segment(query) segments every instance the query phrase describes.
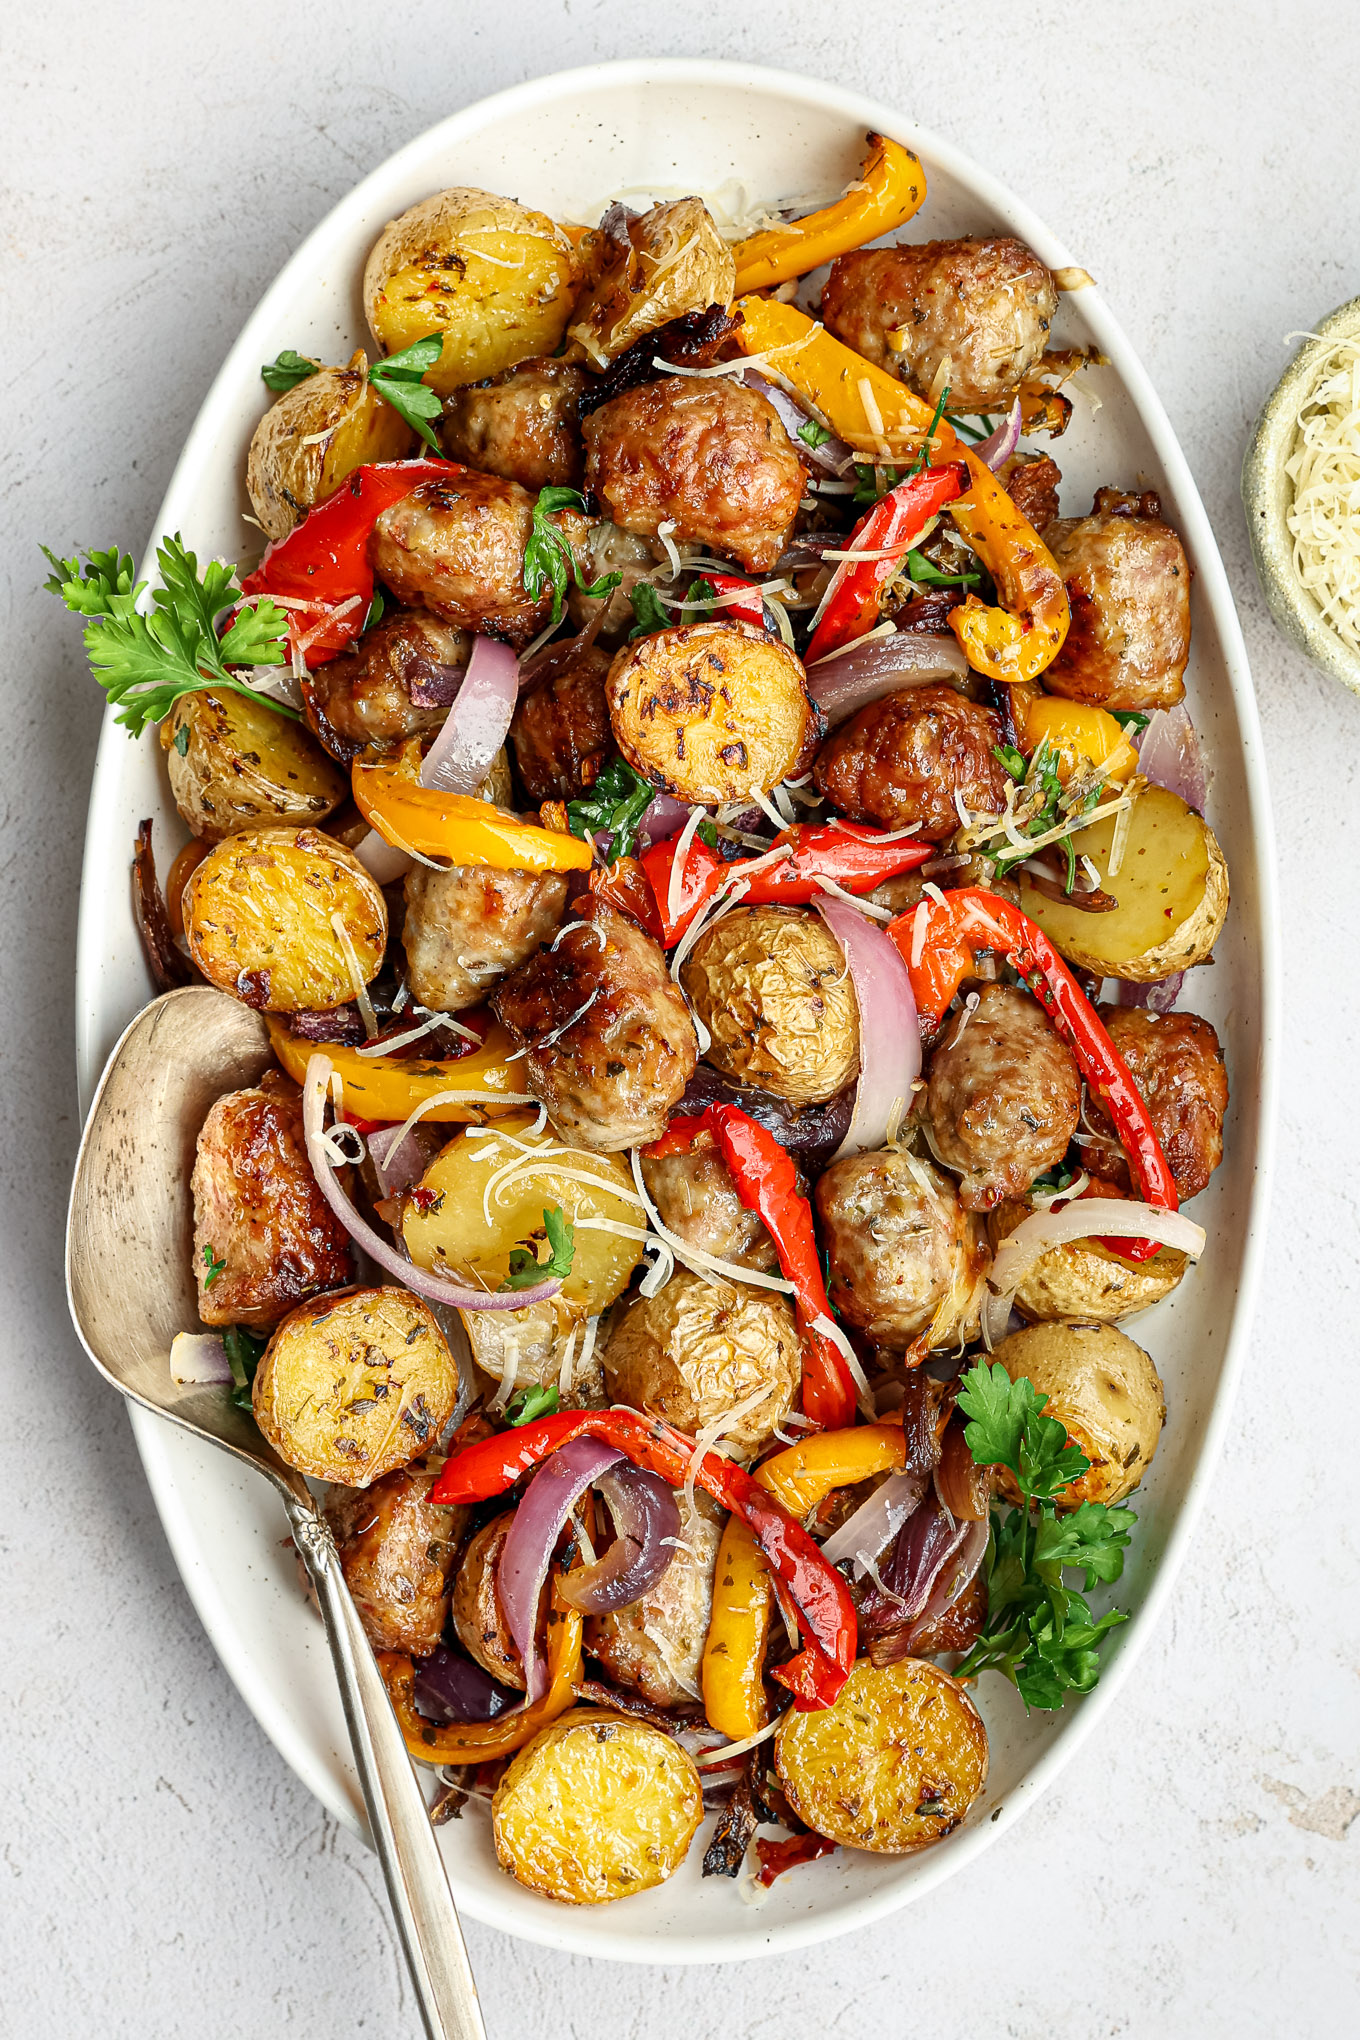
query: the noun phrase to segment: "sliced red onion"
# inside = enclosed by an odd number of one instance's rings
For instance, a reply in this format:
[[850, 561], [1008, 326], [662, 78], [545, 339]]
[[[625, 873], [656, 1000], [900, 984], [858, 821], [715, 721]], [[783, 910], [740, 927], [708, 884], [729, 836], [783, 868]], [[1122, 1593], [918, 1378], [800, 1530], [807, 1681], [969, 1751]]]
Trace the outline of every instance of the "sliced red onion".
[[401, 1138], [402, 1126], [394, 1125], [376, 1127], [367, 1137], [368, 1151], [374, 1162], [384, 1197], [397, 1196], [419, 1183], [424, 1175], [427, 1163], [414, 1127]]
[[968, 672], [967, 662], [954, 638], [902, 631], [832, 655], [808, 669], [809, 694], [826, 718], [828, 730], [834, 729], [863, 707], [900, 688], [937, 682], [962, 680]]
[[912, 1655], [931, 1627], [957, 1603], [973, 1583], [987, 1551], [991, 1524], [985, 1519], [968, 1523], [956, 1554], [941, 1566], [929, 1598], [919, 1616], [886, 1634], [873, 1651], [874, 1663], [884, 1665]]
[[921, 1065], [921, 1037], [914, 997], [905, 961], [883, 929], [850, 904], [835, 897], [822, 896], [814, 904], [845, 955], [859, 1012], [860, 1067], [851, 1122], [833, 1160], [883, 1147], [894, 1112], [899, 1119], [909, 1110]]
[[1125, 980], [1117, 981], [1116, 1003], [1122, 1006], [1144, 1008], [1163, 1016], [1174, 1010], [1186, 977], [1186, 971], [1177, 971], [1162, 979], [1141, 984]]
[[438, 1724], [489, 1721], [517, 1706], [517, 1695], [497, 1683], [484, 1669], [441, 1645], [417, 1667], [412, 1696], [419, 1714]]
[[455, 702], [467, 672], [467, 666], [436, 662], [417, 655], [407, 663], [405, 675], [407, 689], [412, 705], [421, 708], [449, 707]]
[[671, 1564], [681, 1522], [673, 1488], [657, 1474], [625, 1463], [599, 1476], [595, 1485], [609, 1506], [616, 1534], [613, 1542], [596, 1563], [564, 1575], [559, 1589], [564, 1600], [588, 1614], [604, 1614], [631, 1605], [654, 1587]]
[[800, 532], [780, 556], [775, 565], [775, 572], [797, 571], [820, 565], [825, 551], [846, 549], [847, 535], [844, 531]]
[[324, 1142], [324, 1110], [332, 1069], [330, 1059], [320, 1054], [310, 1057], [303, 1081], [303, 1120], [308, 1159], [323, 1196], [357, 1244], [385, 1271], [395, 1276], [401, 1284], [427, 1300], [465, 1310], [519, 1310], [550, 1299], [561, 1289], [561, 1280], [555, 1277], [526, 1290], [490, 1292], [469, 1287], [416, 1265], [364, 1220], [341, 1186]]
[[1006, 419], [989, 437], [976, 445], [972, 451], [995, 473], [1016, 450], [1021, 433], [1022, 409], [1018, 395], [1013, 401]]
[[1172, 709], [1154, 711], [1145, 730], [1134, 741], [1138, 752], [1139, 769], [1150, 781], [1176, 794], [1197, 812], [1203, 812], [1209, 789], [1210, 780], [1200, 740], [1183, 701]]
[[601, 629], [610, 605], [607, 600], [600, 600], [588, 622], [576, 636], [568, 639], [556, 639], [531, 657], [520, 662], [519, 689], [521, 694], [541, 681], [567, 671], [594, 642]]
[[539, 1601], [554, 1547], [575, 1503], [596, 1478], [620, 1463], [625, 1455], [600, 1441], [581, 1437], [559, 1448], [539, 1468], [514, 1514], [501, 1551], [496, 1578], [496, 1592], [511, 1635], [521, 1655], [526, 1674], [527, 1704], [531, 1706], [548, 1690], [547, 1664], [537, 1649], [537, 1616]]
[[353, 854], [373, 879], [381, 886], [390, 884], [401, 878], [414, 867], [414, 859], [405, 852], [389, 844], [376, 830], [370, 829], [364, 838], [355, 846]]
[[428, 788], [470, 796], [482, 785], [508, 732], [518, 696], [519, 668], [515, 654], [507, 645], [480, 635], [474, 641], [468, 667], [449, 714], [437, 734], [420, 770], [420, 783]]
[[814, 447], [798, 437], [800, 432], [809, 422], [815, 422], [813, 412], [781, 387], [752, 367], [744, 371], [742, 380], [771, 404], [803, 458], [837, 478], [842, 478], [849, 474], [859, 456], [843, 439], [830, 435]]
[[672, 839], [689, 820], [692, 810], [690, 805], [669, 795], [661, 794], [652, 801], [641, 817], [637, 829], [639, 839], [649, 845]]
[[231, 1385], [233, 1375], [221, 1334], [180, 1332], [173, 1338], [168, 1363], [172, 1379], [177, 1385]]
[[733, 1103], [774, 1134], [782, 1146], [814, 1173], [819, 1172], [842, 1142], [853, 1113], [853, 1090], [849, 1086], [825, 1103], [797, 1106], [774, 1094], [745, 1086], [719, 1073], [711, 1064], [699, 1063], [674, 1114], [696, 1116], [715, 1103]]
[[923, 1500], [931, 1478], [929, 1469], [905, 1468], [894, 1473], [821, 1545], [822, 1554], [831, 1564], [853, 1563], [856, 1578], [866, 1577], [868, 1567], [895, 1538]]
[[983, 1339], [989, 1346], [1005, 1336], [1014, 1295], [1033, 1265], [1052, 1248], [1082, 1239], [1119, 1237], [1150, 1239], [1198, 1259], [1207, 1241], [1204, 1229], [1181, 1212], [1173, 1212], [1133, 1200], [1100, 1197], [1074, 1199], [1057, 1210], [1051, 1208], [1032, 1213], [1002, 1242], [990, 1271], [982, 1314]]
[[923, 1613], [945, 1568], [960, 1556], [973, 1526], [955, 1522], [932, 1495], [912, 1515], [898, 1534], [890, 1556], [880, 1572], [886, 1593], [872, 1588], [860, 1608], [861, 1625], [867, 1635], [914, 1620]]

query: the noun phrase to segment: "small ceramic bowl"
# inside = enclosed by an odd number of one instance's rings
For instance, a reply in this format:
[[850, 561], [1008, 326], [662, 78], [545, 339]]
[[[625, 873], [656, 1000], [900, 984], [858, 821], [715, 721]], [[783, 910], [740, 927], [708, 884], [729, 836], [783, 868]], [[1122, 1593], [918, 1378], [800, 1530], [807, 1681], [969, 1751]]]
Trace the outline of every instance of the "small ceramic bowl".
[[1257, 573], [1271, 615], [1282, 632], [1320, 667], [1360, 694], [1360, 652], [1343, 642], [1323, 617], [1317, 602], [1299, 581], [1293, 563], [1293, 539], [1286, 522], [1294, 491], [1284, 465], [1293, 452], [1299, 411], [1317, 380], [1325, 354], [1338, 339], [1360, 339], [1360, 297], [1339, 307], [1314, 329], [1316, 336], [1304, 345], [1264, 405], [1243, 463], [1242, 495]]

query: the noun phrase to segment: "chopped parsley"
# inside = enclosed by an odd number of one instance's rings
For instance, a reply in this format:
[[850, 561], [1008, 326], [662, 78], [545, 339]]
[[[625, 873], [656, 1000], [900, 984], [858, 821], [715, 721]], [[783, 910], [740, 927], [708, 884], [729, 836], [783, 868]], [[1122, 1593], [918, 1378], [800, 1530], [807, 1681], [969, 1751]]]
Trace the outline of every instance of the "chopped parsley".
[[[1070, 835], [1099, 803], [1103, 782], [1092, 774], [1075, 774], [1065, 786], [1058, 774], [1059, 756], [1046, 736], [1027, 762], [1014, 746], [993, 746], [993, 753], [1019, 789], [1013, 819], [1017, 833], [1032, 839], [1050, 835], [1054, 829], [1065, 825], [1066, 832], [1054, 840], [1067, 859], [1066, 892], [1072, 892], [1076, 875], [1076, 854]], [[993, 857], [1002, 873], [1026, 859], [1029, 850], [1000, 839], [1000, 830], [988, 840], [988, 854]]]
[[211, 1288], [216, 1280], [225, 1269], [227, 1264], [225, 1258], [218, 1258], [211, 1244], [203, 1246], [202, 1257], [205, 1269], [203, 1284], [205, 1289]]
[[905, 562], [910, 580], [919, 584], [944, 587], [956, 586], [973, 588], [981, 585], [981, 575], [968, 573], [951, 575], [944, 573], [937, 568], [919, 551], [912, 551], [907, 554]]
[[557, 1413], [559, 1406], [559, 1393], [556, 1383], [545, 1385], [533, 1385], [513, 1395], [506, 1406], [505, 1413], [508, 1424], [512, 1427], [519, 1427], [543, 1417]]
[[266, 1338], [256, 1336], [242, 1326], [230, 1326], [223, 1332], [223, 1344], [232, 1374], [231, 1400], [240, 1408], [248, 1412], [253, 1410], [252, 1391], [254, 1377], [268, 1342]]
[[319, 361], [304, 356], [292, 349], [284, 349], [272, 363], [262, 365], [260, 373], [268, 388], [277, 393], [285, 393], [319, 372], [322, 365]]
[[590, 842], [599, 832], [608, 831], [612, 837], [610, 860], [634, 854], [638, 824], [656, 796], [655, 789], [621, 758], [615, 758], [599, 775], [587, 793], [567, 805], [568, 824], [572, 833]]
[[629, 635], [629, 641], [670, 628], [672, 620], [662, 604], [655, 588], [650, 581], [639, 581], [630, 592], [630, 599], [636, 621]]
[[565, 1279], [570, 1273], [574, 1257], [574, 1229], [567, 1221], [560, 1205], [543, 1210], [544, 1230], [549, 1251], [548, 1260], [540, 1262], [534, 1242], [511, 1250], [508, 1276], [500, 1288], [512, 1291], [527, 1289], [549, 1279]]
[[908, 478], [913, 477], [925, 468], [930, 458], [933, 438], [942, 416], [949, 393], [949, 387], [946, 383], [942, 389], [929, 426], [916, 459], [912, 466], [908, 471]]
[[368, 383], [435, 452], [442, 455], [443, 450], [429, 422], [442, 414], [442, 399], [422, 378], [439, 361], [444, 342], [443, 332], [433, 332], [413, 342], [407, 348], [374, 363], [368, 371]]
[[1144, 731], [1148, 726], [1150, 719], [1149, 715], [1143, 712], [1117, 709], [1109, 711], [1127, 735], [1131, 737]]
[[578, 567], [567, 540], [551, 519], [557, 513], [568, 508], [584, 510], [585, 499], [581, 492], [568, 487], [551, 485], [541, 489], [533, 510], [531, 534], [525, 549], [522, 582], [531, 599], [537, 600], [548, 587], [552, 590], [551, 624], [554, 628], [561, 620], [566, 595], [573, 578], [583, 595], [593, 599], [610, 595], [620, 584], [622, 577], [618, 571], [605, 574], [591, 584], [580, 581]]
[[818, 449], [834, 436], [830, 430], [816, 420], [809, 418], [797, 431], [796, 437], [811, 449]]

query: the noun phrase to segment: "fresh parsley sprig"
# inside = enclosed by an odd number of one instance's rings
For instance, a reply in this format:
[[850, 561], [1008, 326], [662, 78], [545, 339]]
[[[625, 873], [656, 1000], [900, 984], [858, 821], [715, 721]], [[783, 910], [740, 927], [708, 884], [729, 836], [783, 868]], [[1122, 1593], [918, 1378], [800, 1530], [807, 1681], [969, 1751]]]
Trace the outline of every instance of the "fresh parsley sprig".
[[638, 581], [630, 592], [630, 600], [636, 621], [629, 634], [629, 641], [670, 628], [673, 620], [661, 602], [656, 589], [650, 581]]
[[531, 534], [526, 546], [522, 577], [524, 589], [536, 601], [549, 586], [552, 590], [551, 624], [555, 627], [561, 620], [566, 594], [574, 577], [582, 594], [591, 598], [608, 596], [619, 586], [623, 575], [617, 571], [605, 574], [592, 583], [582, 582], [574, 555], [564, 535], [551, 520], [556, 513], [568, 508], [585, 510], [585, 499], [581, 492], [565, 486], [549, 485], [540, 490], [533, 512]]
[[622, 759], [616, 757], [599, 775], [587, 793], [566, 805], [570, 832], [589, 842], [600, 832], [608, 831], [612, 836], [610, 860], [634, 854], [638, 824], [656, 796], [656, 789]]
[[506, 1406], [505, 1414], [509, 1427], [520, 1427], [542, 1417], [557, 1413], [559, 1406], [559, 1394], [557, 1384], [532, 1385], [512, 1396]]
[[554, 1278], [565, 1279], [570, 1273], [574, 1257], [574, 1228], [568, 1223], [560, 1205], [543, 1210], [544, 1230], [550, 1253], [546, 1262], [539, 1262], [535, 1245], [517, 1246], [511, 1250], [508, 1276], [501, 1286], [504, 1290], [516, 1291], [531, 1288], [543, 1281]]
[[[1125, 1508], [1087, 1502], [1060, 1516], [1055, 1505], [1065, 1489], [1090, 1466], [1086, 1455], [1069, 1440], [1062, 1422], [1043, 1414], [1048, 1400], [1026, 1376], [1012, 1382], [1002, 1363], [974, 1365], [964, 1377], [957, 1403], [970, 1420], [963, 1435], [977, 1465], [1007, 1467], [1021, 1493], [1021, 1506], [1006, 1513], [993, 1508], [987, 1560], [988, 1611], [984, 1630], [957, 1669], [957, 1676], [968, 1678], [995, 1669], [1014, 1682], [1028, 1708], [1060, 1708], [1066, 1692], [1088, 1693], [1100, 1677], [1100, 1641], [1128, 1617], [1114, 1609], [1095, 1620], [1083, 1595], [1120, 1577], [1135, 1515]], [[1066, 1571], [1081, 1571], [1083, 1593], [1064, 1585]]]
[[231, 1401], [248, 1413], [253, 1411], [252, 1391], [255, 1374], [268, 1342], [266, 1338], [257, 1337], [244, 1327], [238, 1325], [228, 1327], [223, 1334], [223, 1344], [232, 1375]]
[[53, 571], [44, 584], [74, 613], [89, 619], [83, 640], [96, 679], [119, 710], [116, 720], [136, 735], [164, 719], [180, 696], [206, 687], [225, 688], [248, 696], [280, 714], [297, 720], [296, 710], [237, 679], [231, 667], [284, 664], [288, 624], [284, 612], [266, 596], [240, 608], [219, 640], [216, 619], [241, 597], [235, 569], [217, 560], [208, 561], [200, 578], [197, 561], [177, 533], [156, 550], [161, 584], [153, 590], [151, 611], [142, 615], [136, 606], [148, 583], [134, 582], [132, 558], [113, 549], [86, 552], [84, 568], [78, 556], [66, 560], [41, 547]]
[[321, 371], [322, 363], [312, 358], [304, 356], [292, 349], [283, 349], [273, 362], [262, 366], [260, 373], [268, 388], [280, 394], [285, 393]]
[[[372, 363], [367, 376], [369, 386], [438, 454], [444, 452], [429, 422], [442, 414], [442, 398], [422, 380], [428, 370], [436, 364], [442, 351], [444, 335], [436, 331], [416, 340], [403, 350]], [[292, 349], [285, 349], [271, 362], [261, 367], [261, 376], [271, 390], [282, 395], [321, 371], [323, 364]]]

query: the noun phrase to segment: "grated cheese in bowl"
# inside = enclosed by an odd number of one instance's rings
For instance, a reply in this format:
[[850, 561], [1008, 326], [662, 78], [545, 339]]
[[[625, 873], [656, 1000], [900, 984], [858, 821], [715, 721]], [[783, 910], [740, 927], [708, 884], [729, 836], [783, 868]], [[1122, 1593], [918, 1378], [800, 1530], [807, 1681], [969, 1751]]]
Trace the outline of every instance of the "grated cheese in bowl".
[[1360, 340], [1338, 339], [1320, 360], [1317, 377], [1298, 413], [1294, 448], [1284, 467], [1295, 488], [1286, 521], [1293, 540], [1293, 565], [1300, 583], [1314, 599], [1331, 629], [1348, 645], [1360, 651]]

